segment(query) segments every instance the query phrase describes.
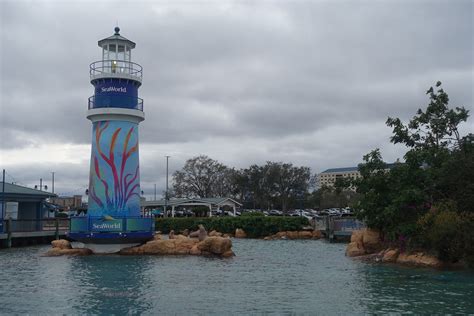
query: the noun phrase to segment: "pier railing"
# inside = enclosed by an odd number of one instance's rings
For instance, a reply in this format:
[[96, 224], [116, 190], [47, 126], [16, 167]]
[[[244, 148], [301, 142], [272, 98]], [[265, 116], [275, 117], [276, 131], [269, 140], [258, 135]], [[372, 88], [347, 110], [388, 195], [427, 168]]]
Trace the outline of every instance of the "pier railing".
[[43, 232], [47, 231], [51, 232], [57, 230], [64, 231], [69, 229], [69, 219], [65, 218], [49, 218], [45, 219], [7, 219], [3, 221], [3, 233], [16, 233], [39, 232]]

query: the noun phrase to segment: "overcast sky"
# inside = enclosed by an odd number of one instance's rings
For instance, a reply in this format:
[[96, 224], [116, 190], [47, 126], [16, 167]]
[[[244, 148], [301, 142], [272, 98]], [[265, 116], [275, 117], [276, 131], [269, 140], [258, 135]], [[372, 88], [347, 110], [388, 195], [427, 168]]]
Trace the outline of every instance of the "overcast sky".
[[[94, 93], [89, 80], [89, 64], [102, 57], [96, 41], [112, 35], [117, 22], [122, 35], [137, 43], [131, 59], [144, 67], [143, 84], [138, 93], [144, 100], [146, 120], [140, 124], [140, 154], [142, 189], [151, 198], [156, 182], [159, 195], [165, 186], [165, 155], [170, 155], [170, 174], [183, 166], [185, 160], [202, 153], [231, 167], [242, 168], [271, 161], [281, 161], [310, 167], [315, 174], [331, 167], [356, 166], [371, 149], [381, 148], [384, 159], [389, 162], [402, 157], [406, 149], [389, 143], [390, 129], [384, 125], [388, 115], [407, 120], [428, 103], [425, 91], [439, 79], [449, 95], [451, 106], [462, 106], [473, 110], [473, 1], [255, 1], [237, 2], [213, 1], [42, 1], [0, 0], [0, 52], [1, 64], [0, 87], [0, 132], [1, 138], [0, 167], [7, 170], [7, 180], [33, 187], [42, 178], [50, 187], [52, 171], [56, 172], [55, 192], [62, 194], [83, 194], [88, 182], [90, 152], [91, 124], [86, 118], [87, 98]], [[474, 132], [474, 117], [462, 126], [463, 133]]]

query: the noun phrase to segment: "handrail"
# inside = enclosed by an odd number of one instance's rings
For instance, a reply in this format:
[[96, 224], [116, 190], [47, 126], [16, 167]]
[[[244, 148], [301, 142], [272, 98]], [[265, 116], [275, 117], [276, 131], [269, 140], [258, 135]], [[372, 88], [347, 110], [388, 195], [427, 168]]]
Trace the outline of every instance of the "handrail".
[[[100, 100], [104, 101], [106, 102], [100, 102], [100, 104], [97, 104], [95, 95], [88, 98], [88, 109], [103, 108], [121, 108], [134, 109], [138, 110], [143, 111], [143, 100], [142, 98], [127, 96], [121, 96], [117, 99], [126, 104], [118, 103], [120, 104], [110, 104], [116, 102], [107, 102], [107, 98], [110, 96], [99, 96]], [[125, 103], [122, 99], [126, 99]]]
[[91, 80], [99, 76], [111, 74], [116, 75], [122, 74], [131, 76], [136, 78], [141, 81], [143, 76], [143, 70], [142, 66], [136, 63], [127, 61], [119, 60], [100, 60], [102, 61], [97, 61], [90, 64], [90, 72]]

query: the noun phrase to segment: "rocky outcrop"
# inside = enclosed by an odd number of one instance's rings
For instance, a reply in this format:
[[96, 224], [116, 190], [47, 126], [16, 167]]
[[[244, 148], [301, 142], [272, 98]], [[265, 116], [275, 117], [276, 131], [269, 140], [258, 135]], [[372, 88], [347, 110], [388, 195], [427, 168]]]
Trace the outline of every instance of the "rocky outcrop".
[[235, 238], [246, 238], [247, 236], [246, 232], [242, 229], [238, 228], [235, 231]]
[[186, 238], [185, 236], [177, 235], [178, 236], [183, 236], [179, 238], [164, 240], [152, 240], [140, 246], [123, 249], [119, 253], [123, 255], [215, 255], [225, 257], [229, 257], [232, 250], [232, 242], [230, 239], [221, 237], [209, 237], [200, 242], [198, 239], [192, 238]]
[[294, 240], [299, 239], [318, 239], [322, 237], [322, 233], [318, 230], [314, 230], [312, 231], [284, 231], [276, 233], [276, 234], [265, 237], [264, 240], [269, 240], [288, 239]]
[[376, 230], [365, 229], [364, 230], [354, 231], [351, 236], [351, 240], [346, 249], [346, 255], [350, 257], [359, 257], [368, 261], [371, 261], [387, 263], [395, 263], [405, 265], [430, 267], [435, 268], [439, 268], [443, 266], [443, 262], [434, 256], [422, 251], [414, 252], [401, 253], [400, 249], [394, 248], [390, 248], [382, 250], [383, 246], [380, 239], [380, 235]]
[[79, 256], [88, 255], [92, 254], [92, 250], [84, 248], [73, 249], [70, 242], [66, 240], [62, 239], [59, 240], [55, 240], [51, 242], [52, 248], [45, 253], [44, 256], [61, 256], [65, 255], [72, 256]]
[[351, 237], [351, 241], [348, 245], [346, 251], [346, 256], [352, 257], [375, 253], [383, 248], [380, 238], [380, 234], [378, 231], [370, 229], [362, 229], [364, 230], [353, 231]]
[[396, 261], [397, 263], [405, 265], [424, 266], [426, 267], [439, 268], [443, 266], [443, 262], [434, 256], [428, 254], [423, 252], [415, 252], [411, 253], [403, 253], [399, 255]]

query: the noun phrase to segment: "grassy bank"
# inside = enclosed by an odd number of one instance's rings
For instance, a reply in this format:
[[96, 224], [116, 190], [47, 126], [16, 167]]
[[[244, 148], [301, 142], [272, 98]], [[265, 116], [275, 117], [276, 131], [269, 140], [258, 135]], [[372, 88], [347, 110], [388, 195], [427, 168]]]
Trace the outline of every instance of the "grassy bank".
[[284, 217], [242, 216], [240, 217], [210, 217], [168, 218], [157, 218], [155, 224], [155, 229], [163, 233], [167, 233], [171, 230], [178, 232], [182, 231], [186, 229], [193, 230], [197, 230], [199, 224], [201, 224], [209, 231], [215, 230], [224, 233], [234, 233], [237, 228], [241, 228], [247, 233], [248, 237], [257, 238], [274, 234], [280, 231], [293, 231], [300, 230], [309, 223], [306, 218], [298, 217]]

